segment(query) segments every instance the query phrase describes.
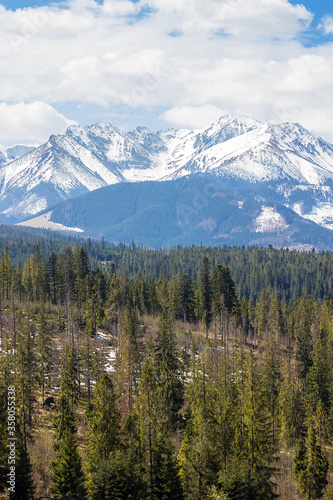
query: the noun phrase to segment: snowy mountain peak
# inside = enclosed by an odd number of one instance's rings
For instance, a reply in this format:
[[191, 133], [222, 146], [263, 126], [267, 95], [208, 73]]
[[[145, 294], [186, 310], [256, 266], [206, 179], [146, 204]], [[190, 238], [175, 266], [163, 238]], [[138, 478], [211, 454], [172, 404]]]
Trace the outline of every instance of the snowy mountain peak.
[[87, 126], [72, 125], [63, 134], [51, 136], [47, 143], [0, 168], [0, 211], [17, 216], [27, 216], [58, 202], [107, 185], [123, 182], [154, 180], [170, 180], [198, 173], [244, 180], [248, 182], [279, 182], [280, 187], [292, 183], [303, 186], [325, 186], [333, 181], [333, 145], [315, 137], [300, 125], [290, 123], [274, 124], [264, 123], [245, 116], [224, 115], [207, 128], [199, 130], [173, 129], [154, 133], [145, 127], [139, 127], [127, 133], [105, 121]]
[[0, 152], [0, 167], [26, 154], [36, 148], [28, 146], [22, 145], [18, 145], [7, 149], [3, 152]]

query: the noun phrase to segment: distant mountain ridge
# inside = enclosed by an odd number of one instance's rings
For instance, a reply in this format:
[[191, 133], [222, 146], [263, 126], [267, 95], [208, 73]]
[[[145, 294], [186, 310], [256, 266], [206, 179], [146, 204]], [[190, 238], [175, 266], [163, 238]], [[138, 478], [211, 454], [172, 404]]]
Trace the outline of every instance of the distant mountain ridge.
[[225, 179], [207, 174], [196, 174], [174, 180], [162, 182], [157, 181], [120, 183], [102, 188], [56, 205], [52, 210], [20, 224], [30, 226], [61, 230], [67, 229], [85, 236], [104, 238], [109, 241], [131, 243], [131, 241], [154, 248], [161, 247], [200, 245], [210, 246], [223, 245], [234, 246], [251, 245], [285, 247], [310, 250], [314, 247], [319, 250], [333, 249], [333, 231], [301, 217], [291, 209], [284, 205], [284, 195], [280, 193], [269, 183], [253, 183], [240, 179]]
[[[20, 218], [26, 218], [58, 203], [108, 185], [124, 182], [158, 181], [171, 180], [198, 173], [246, 180], [250, 182], [260, 182], [279, 181], [279, 189], [288, 190], [288, 183], [293, 182], [312, 193], [314, 188], [320, 192], [320, 203], [326, 203], [324, 223], [330, 224], [333, 219], [333, 195], [330, 184], [333, 179], [333, 145], [315, 136], [299, 125], [286, 123], [279, 125], [264, 123], [249, 118], [227, 115], [222, 117], [209, 127], [201, 130], [170, 130], [153, 133], [143, 126], [127, 133], [105, 122], [85, 127], [75, 125], [68, 128], [64, 134], [50, 136], [49, 142], [0, 167], [0, 212]], [[295, 209], [302, 216], [311, 216], [299, 202]]]
[[[201, 130], [171, 130], [152, 132], [143, 126], [126, 133], [108, 123], [100, 123], [84, 127], [75, 125], [68, 128], [65, 133], [51, 136], [45, 144], [31, 151], [17, 147], [7, 151], [2, 164], [0, 159], [0, 222], [27, 221], [23, 224], [62, 230], [68, 229], [90, 236], [104, 236], [113, 241], [129, 241], [133, 238], [139, 242], [153, 245], [198, 244], [202, 241], [209, 245], [222, 244], [272, 244], [276, 246], [314, 246], [321, 249], [333, 249], [333, 145], [314, 136], [300, 125], [288, 123], [278, 124], [263, 123], [250, 118], [225, 115], [210, 126]], [[208, 196], [204, 195], [204, 208], [200, 204], [201, 191], [211, 184], [219, 186], [218, 191]], [[188, 218], [184, 219], [184, 206], [197, 198], [199, 207], [190, 209]], [[37, 219], [29, 220], [37, 214], [41, 214]]]
[[27, 153], [31, 151], [36, 148], [23, 145], [18, 145], [13, 147], [7, 148], [4, 152], [0, 152], [0, 167], [5, 165], [13, 161]]

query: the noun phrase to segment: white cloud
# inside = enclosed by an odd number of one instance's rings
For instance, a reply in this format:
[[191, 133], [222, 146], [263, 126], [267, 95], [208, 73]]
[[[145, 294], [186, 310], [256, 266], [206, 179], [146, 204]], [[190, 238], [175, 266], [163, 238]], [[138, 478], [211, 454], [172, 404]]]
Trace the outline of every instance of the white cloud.
[[[263, 120], [304, 120], [307, 126], [327, 137], [333, 129], [333, 103], [329, 98], [333, 81], [333, 47], [329, 44], [308, 49], [299, 40], [314, 16], [301, 5], [293, 5], [286, 0], [141, 0], [134, 3], [128, 0], [104, 0], [103, 4], [90, 0], [66, 0], [61, 4], [9, 11], [0, 5], [0, 99], [6, 103], [48, 103], [53, 106], [59, 103], [82, 102], [99, 104], [110, 110], [126, 106], [125, 116], [134, 115], [136, 109], [156, 109], [156, 116], [161, 116], [160, 127], [168, 124], [197, 127], [205, 126], [209, 119], [221, 111], [236, 114], [244, 114]], [[323, 21], [327, 34], [333, 24], [332, 18], [327, 17]], [[64, 123], [66, 118], [58, 115], [55, 124]], [[45, 104], [44, 110], [47, 123], [51, 116]]]
[[47, 140], [50, 135], [62, 132], [73, 123], [58, 112], [51, 106], [42, 102], [35, 102], [27, 104], [22, 103], [14, 104], [9, 104], [2, 102], [0, 104], [0, 136], [2, 145], [19, 144], [31, 144], [33, 145], [40, 144]]
[[180, 106], [174, 107], [168, 110], [161, 115], [161, 118], [176, 128], [181, 128], [198, 129], [207, 127], [219, 118], [225, 111], [212, 105], [205, 105], [200, 107]]
[[207, 0], [203, 2], [199, 0], [184, 0], [180, 2], [176, 0], [166, 2], [165, 0], [147, 0], [150, 6], [158, 10], [160, 16], [166, 16], [185, 32], [198, 29], [203, 30], [222, 30], [226, 33], [244, 38], [259, 39], [263, 37], [276, 38], [289, 38], [294, 36], [301, 30], [308, 26], [314, 16], [302, 5], [292, 5], [286, 0]]
[[322, 20], [320, 24], [320, 27], [326, 35], [331, 34], [333, 33], [333, 16], [327, 15]]

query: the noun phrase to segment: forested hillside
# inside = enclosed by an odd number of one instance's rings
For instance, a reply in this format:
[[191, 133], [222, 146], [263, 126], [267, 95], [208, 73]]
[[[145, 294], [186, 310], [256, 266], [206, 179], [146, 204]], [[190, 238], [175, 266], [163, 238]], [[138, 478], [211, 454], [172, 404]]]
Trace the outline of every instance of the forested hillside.
[[15, 268], [20, 262], [22, 267], [38, 245], [41, 256], [45, 259], [45, 270], [49, 265], [49, 258], [52, 252], [58, 255], [70, 247], [75, 253], [81, 245], [87, 254], [92, 269], [99, 267], [108, 271], [114, 262], [117, 272], [124, 272], [128, 278], [136, 278], [141, 273], [145, 272], [147, 279], [160, 279], [164, 274], [169, 280], [172, 275], [188, 274], [190, 278], [197, 281], [200, 263], [204, 256], [208, 256], [213, 267], [219, 263], [229, 267], [232, 277], [236, 284], [238, 296], [241, 298], [246, 297], [256, 303], [264, 287], [276, 291], [280, 300], [291, 305], [304, 294], [320, 299], [333, 298], [333, 252], [300, 251], [285, 249], [250, 247], [206, 247], [198, 246], [184, 247], [179, 246], [169, 249], [150, 249], [144, 246], [119, 244], [111, 244], [103, 240], [94, 241], [73, 236], [67, 236], [47, 231], [21, 230], [8, 226], [0, 226], [0, 253], [6, 249]]
[[[70, 246], [49, 254], [37, 247], [23, 263], [14, 266], [6, 247], [0, 259], [0, 334], [1, 338], [0, 483], [3, 498], [8, 498], [8, 476], [16, 485], [9, 498], [35, 499], [40, 498], [187, 500], [291, 499], [333, 498], [333, 478], [331, 474], [333, 427], [333, 300], [325, 295], [331, 275], [332, 255], [257, 249], [231, 249], [177, 248], [171, 251], [149, 251], [142, 248], [108, 247], [87, 242], [82, 246], [70, 242]], [[105, 252], [101, 266], [91, 266], [89, 252], [97, 252], [98, 247]], [[293, 294], [282, 296], [288, 289], [287, 278], [291, 279]], [[251, 280], [245, 275], [252, 265]], [[307, 283], [301, 276], [306, 268]]]

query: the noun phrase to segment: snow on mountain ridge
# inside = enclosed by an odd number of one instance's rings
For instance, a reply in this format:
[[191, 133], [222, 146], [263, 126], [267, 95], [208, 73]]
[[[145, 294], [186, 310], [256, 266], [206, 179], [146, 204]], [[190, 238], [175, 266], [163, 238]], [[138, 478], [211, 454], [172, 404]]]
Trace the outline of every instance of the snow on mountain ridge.
[[[126, 133], [106, 122], [86, 126], [72, 125], [63, 134], [51, 136], [47, 143], [0, 168], [0, 210], [15, 215], [37, 213], [41, 203], [37, 200], [46, 200], [47, 205], [108, 185], [123, 182], [154, 180], [170, 180], [196, 173], [208, 173], [218, 176], [229, 176], [250, 182], [295, 181], [300, 184], [322, 186], [328, 181], [333, 180], [333, 146], [312, 134], [298, 124], [283, 123], [279, 124], [264, 123], [247, 117], [224, 115], [207, 128], [199, 130], [178, 130], [172, 129], [155, 133], [143, 126]], [[21, 202], [25, 197], [32, 201], [27, 204]]]
[[8, 148], [0, 153], [0, 168], [5, 165], [9, 163], [26, 154], [35, 149], [36, 148], [28, 146], [22, 145], [18, 145], [13, 147]]

